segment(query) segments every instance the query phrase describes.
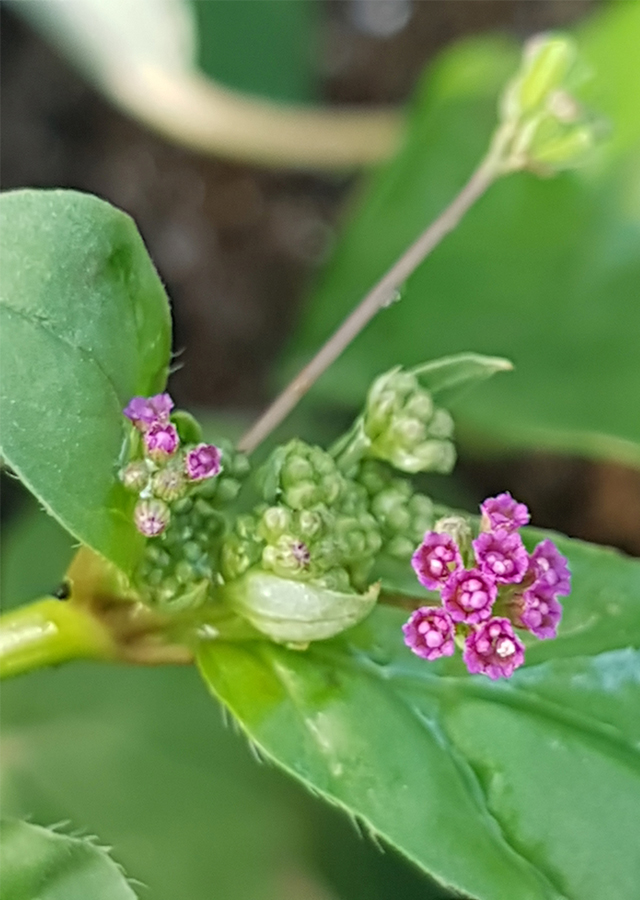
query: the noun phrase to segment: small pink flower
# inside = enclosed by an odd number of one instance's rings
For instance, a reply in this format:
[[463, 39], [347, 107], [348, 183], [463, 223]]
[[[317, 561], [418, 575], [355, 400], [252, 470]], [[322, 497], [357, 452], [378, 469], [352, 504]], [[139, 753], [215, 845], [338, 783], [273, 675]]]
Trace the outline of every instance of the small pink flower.
[[514, 532], [510, 532], [505, 529], [498, 529], [497, 531], [481, 533], [477, 539], [472, 542], [478, 564], [482, 571], [494, 577], [498, 583], [517, 583], [521, 581], [529, 565], [529, 556], [519, 535]]
[[173, 424], [157, 422], [146, 431], [144, 436], [144, 440], [147, 451], [150, 456], [157, 461], [161, 461], [174, 454], [179, 445], [179, 438], [177, 430]]
[[221, 469], [221, 452], [217, 446], [201, 443], [187, 453], [185, 460], [185, 466], [188, 478], [193, 481], [198, 481], [218, 475]]
[[158, 499], [149, 499], [139, 501], [136, 506], [134, 512], [134, 519], [137, 530], [147, 537], [155, 537], [161, 534], [166, 528], [170, 520], [170, 510], [166, 503]]
[[481, 504], [482, 521], [481, 526], [481, 531], [492, 531], [500, 528], [510, 531], [514, 531], [528, 523], [530, 519], [527, 505], [517, 502], [507, 491], [494, 497], [488, 498]]
[[463, 657], [470, 674], [482, 673], [494, 680], [499, 678], [510, 677], [515, 669], [524, 663], [524, 645], [516, 635], [508, 619], [495, 617], [484, 623], [467, 637]]
[[454, 623], [446, 611], [438, 607], [423, 607], [416, 610], [403, 626], [405, 644], [417, 655], [430, 661], [434, 660], [442, 656], [451, 656], [454, 652]]
[[571, 576], [566, 559], [558, 550], [552, 540], [546, 539], [538, 544], [531, 555], [530, 564], [530, 572], [534, 575], [533, 587], [542, 588], [554, 594], [568, 595], [571, 589], [570, 584]]
[[534, 586], [523, 594], [521, 600], [521, 611], [515, 624], [527, 629], [537, 637], [543, 639], [555, 638], [557, 634], [557, 628], [562, 616], [562, 606], [553, 594]]
[[425, 534], [422, 544], [417, 548], [412, 558], [412, 565], [421, 584], [428, 589], [433, 590], [441, 589], [451, 573], [462, 566], [462, 559], [457, 545], [449, 534], [432, 532]]
[[477, 624], [491, 617], [491, 610], [497, 595], [497, 587], [495, 581], [491, 575], [476, 569], [469, 570], [463, 569], [458, 569], [451, 574], [442, 589], [442, 600], [444, 606], [454, 622], [465, 622], [469, 624]]
[[143, 432], [147, 431], [150, 427], [159, 422], [164, 423], [168, 422], [169, 415], [174, 405], [169, 393], [163, 393], [146, 398], [140, 396], [134, 397], [124, 409], [123, 414], [132, 421], [136, 428]]

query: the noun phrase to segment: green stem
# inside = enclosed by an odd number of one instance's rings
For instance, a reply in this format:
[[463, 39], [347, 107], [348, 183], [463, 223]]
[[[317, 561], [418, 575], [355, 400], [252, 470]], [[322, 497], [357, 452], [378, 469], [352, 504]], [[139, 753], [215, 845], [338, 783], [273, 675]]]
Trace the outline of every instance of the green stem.
[[0, 677], [11, 677], [35, 669], [75, 659], [90, 659], [113, 660], [117, 653], [112, 637], [105, 625], [80, 606], [50, 598], [46, 598], [10, 612], [0, 618]]

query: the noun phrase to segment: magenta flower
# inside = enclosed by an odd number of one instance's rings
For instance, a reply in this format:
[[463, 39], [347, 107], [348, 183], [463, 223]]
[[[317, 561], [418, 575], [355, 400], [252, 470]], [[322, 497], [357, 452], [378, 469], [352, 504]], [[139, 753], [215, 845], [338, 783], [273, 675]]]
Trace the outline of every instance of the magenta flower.
[[510, 677], [515, 669], [524, 663], [524, 645], [516, 635], [508, 619], [495, 617], [484, 623], [467, 637], [463, 654], [464, 661], [471, 674], [483, 673], [493, 680], [500, 678]]
[[478, 565], [482, 571], [492, 576], [498, 582], [503, 584], [520, 582], [529, 566], [529, 556], [518, 534], [504, 529], [498, 529], [497, 531], [481, 533], [477, 539], [473, 541], [473, 545]]
[[179, 438], [177, 430], [173, 424], [156, 422], [144, 433], [144, 440], [147, 451], [150, 456], [157, 461], [161, 461], [174, 454], [179, 445]]
[[217, 446], [201, 443], [187, 453], [185, 460], [185, 466], [188, 478], [193, 481], [198, 481], [218, 475], [221, 469], [221, 452]]
[[494, 497], [488, 498], [482, 503], [480, 509], [482, 514], [481, 531], [492, 531], [498, 529], [504, 529], [508, 531], [514, 531], [528, 523], [530, 519], [527, 505], [517, 502], [507, 491]]
[[554, 595], [543, 589], [534, 586], [523, 594], [521, 600], [521, 607], [516, 624], [527, 629], [539, 639], [556, 638], [558, 625], [562, 616], [562, 606]]
[[166, 503], [158, 499], [146, 499], [138, 502], [134, 511], [134, 519], [137, 530], [147, 537], [155, 537], [161, 534], [166, 528], [170, 520], [170, 510]]
[[546, 539], [538, 544], [531, 555], [530, 564], [530, 572], [534, 575], [533, 587], [545, 589], [553, 594], [568, 595], [571, 589], [570, 584], [571, 576], [566, 559], [558, 550], [552, 540]]
[[124, 408], [123, 413], [140, 431], [145, 432], [156, 423], [168, 423], [169, 415], [174, 405], [169, 393], [161, 393], [148, 398], [139, 396], [132, 398], [128, 405]]
[[442, 656], [451, 656], [454, 652], [454, 623], [446, 611], [438, 607], [423, 607], [416, 610], [403, 626], [405, 644], [417, 655], [430, 661], [434, 660]]
[[428, 589], [433, 590], [441, 589], [451, 573], [462, 566], [462, 559], [457, 545], [450, 535], [431, 531], [425, 534], [422, 544], [417, 548], [412, 558], [412, 566], [421, 584]]
[[453, 621], [471, 624], [477, 624], [491, 617], [491, 610], [497, 595], [497, 587], [495, 581], [491, 575], [476, 569], [469, 570], [463, 569], [458, 569], [451, 574], [442, 589], [441, 594], [443, 605]]

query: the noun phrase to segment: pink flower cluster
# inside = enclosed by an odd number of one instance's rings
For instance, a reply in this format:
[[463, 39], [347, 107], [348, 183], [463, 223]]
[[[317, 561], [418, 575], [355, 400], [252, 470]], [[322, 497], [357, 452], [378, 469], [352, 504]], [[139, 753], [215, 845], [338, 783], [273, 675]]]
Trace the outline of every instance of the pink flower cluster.
[[142, 435], [144, 459], [129, 464], [121, 475], [124, 485], [140, 494], [140, 500], [136, 507], [134, 518], [138, 530], [149, 538], [163, 533], [169, 521], [170, 511], [165, 501], [179, 499], [190, 486], [209, 478], [217, 476], [221, 470], [221, 451], [215, 445], [200, 443], [184, 451], [180, 450], [180, 440], [177, 428], [169, 419], [175, 405], [167, 392], [147, 398], [138, 396], [131, 399], [122, 412]]
[[562, 612], [558, 596], [570, 593], [570, 575], [566, 560], [548, 538], [539, 543], [531, 554], [525, 548], [517, 531], [530, 520], [527, 506], [515, 501], [508, 492], [482, 502], [481, 534], [466, 547], [459, 546], [451, 535], [434, 531], [427, 533], [412, 557], [412, 565], [421, 584], [428, 589], [440, 592], [442, 606], [423, 606], [414, 612], [403, 628], [405, 642], [414, 653], [428, 660], [453, 655], [456, 642], [463, 646], [463, 659], [471, 673], [482, 673], [493, 679], [510, 676], [524, 661], [524, 645], [513, 628], [525, 629], [541, 639], [555, 637]]

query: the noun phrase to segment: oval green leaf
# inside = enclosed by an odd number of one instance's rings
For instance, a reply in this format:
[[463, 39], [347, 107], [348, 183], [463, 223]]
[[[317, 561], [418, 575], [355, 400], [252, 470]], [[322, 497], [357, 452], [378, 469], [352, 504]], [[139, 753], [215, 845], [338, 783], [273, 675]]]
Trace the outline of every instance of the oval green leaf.
[[[594, 546], [558, 538], [557, 543], [570, 560], [574, 581], [558, 640], [531, 643], [526, 665], [505, 683], [467, 674], [459, 657], [428, 664], [404, 647], [400, 627], [407, 614], [380, 605], [363, 624], [332, 641], [314, 643], [307, 652], [296, 652], [265, 642], [242, 645], [203, 643], [198, 662], [209, 688], [235, 714], [246, 733], [268, 757], [381, 835], [439, 881], [482, 900], [517, 896], [519, 900], [602, 900], [634, 896], [640, 881], [640, 845], [636, 837], [640, 799], [640, 563]], [[541, 535], [530, 531], [526, 540], [534, 543]]]
[[127, 571], [136, 557], [140, 541], [131, 519], [132, 499], [117, 482], [116, 473], [124, 435], [121, 409], [134, 394], [148, 395], [162, 389], [166, 380], [170, 352], [171, 330], [167, 297], [134, 223], [127, 215], [95, 197], [73, 191], [20, 190], [0, 197], [2, 291], [0, 301], [2, 454], [21, 479], [68, 531]]
[[0, 865], [2, 872], [0, 888], [0, 900], [90, 900], [135, 900], [136, 896], [122, 871], [105, 850], [88, 839], [76, 838], [22, 821], [8, 819], [0, 821]]

